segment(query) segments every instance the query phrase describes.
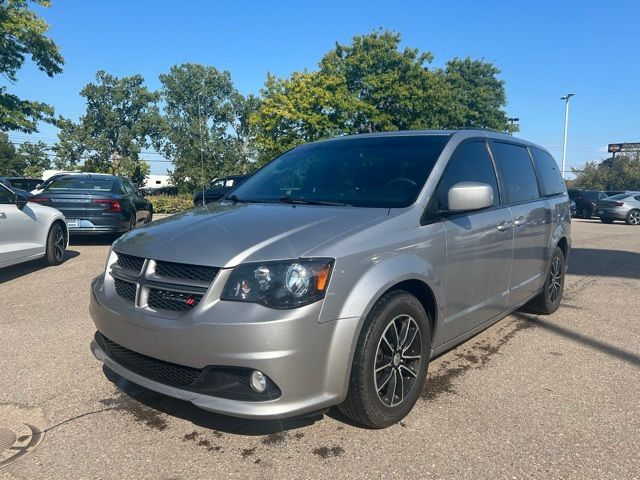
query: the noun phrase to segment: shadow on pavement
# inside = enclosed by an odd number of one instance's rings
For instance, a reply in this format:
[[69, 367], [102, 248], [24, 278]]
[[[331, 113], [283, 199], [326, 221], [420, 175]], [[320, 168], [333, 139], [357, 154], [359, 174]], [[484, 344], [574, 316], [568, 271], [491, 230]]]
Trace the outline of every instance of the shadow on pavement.
[[611, 276], [633, 278], [640, 278], [640, 253], [621, 250], [595, 249], [589, 248], [572, 248], [569, 259], [568, 273], [573, 275], [590, 276]]
[[[186, 401], [176, 399], [147, 389], [129, 381], [107, 367], [103, 366], [104, 375], [124, 394], [117, 398], [102, 402], [112, 408], [130, 413], [134, 418], [148, 425], [153, 425], [154, 419], [158, 411], [167, 415], [180, 418], [205, 429], [240, 435], [257, 436], [276, 434], [310, 425], [323, 418], [323, 413], [310, 414], [304, 417], [276, 420], [253, 420], [234, 417], [218, 414], [201, 409]], [[138, 404], [131, 401], [139, 402], [149, 408], [149, 412], [142, 413]]]
[[106, 246], [110, 246], [118, 237], [117, 235], [107, 234], [100, 235], [71, 235], [69, 245], [89, 246], [96, 245], [98, 246], [102, 245]]
[[[58, 268], [55, 266], [50, 267], [45, 264], [43, 259], [37, 259], [31, 261], [0, 269], [0, 283], [3, 283], [46, 268]], [[63, 263], [72, 258], [74, 258], [80, 255], [80, 253], [74, 250], [66, 250], [64, 256]]]
[[519, 320], [524, 321], [544, 329], [590, 348], [597, 350], [607, 355], [614, 357], [638, 367], [640, 367], [640, 355], [635, 353], [618, 347], [609, 343], [589, 337], [570, 329], [551, 322], [538, 317], [532, 316], [517, 312], [511, 314]]

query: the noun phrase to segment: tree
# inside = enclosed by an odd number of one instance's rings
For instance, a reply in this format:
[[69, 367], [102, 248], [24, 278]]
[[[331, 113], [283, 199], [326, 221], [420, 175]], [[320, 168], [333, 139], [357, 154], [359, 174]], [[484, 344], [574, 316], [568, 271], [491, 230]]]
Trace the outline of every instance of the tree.
[[[24, 63], [26, 56], [30, 56], [36, 67], [50, 77], [61, 72], [64, 61], [57, 46], [50, 38], [45, 35], [48, 29], [48, 24], [29, 9], [29, 0], [1, 0], [0, 5], [0, 73], [12, 83], [17, 82], [17, 73]], [[28, 133], [37, 132], [37, 121], [53, 122], [53, 108], [40, 102], [21, 99], [16, 95], [8, 93], [6, 87], [0, 86], [0, 131], [7, 131], [16, 130]], [[44, 7], [49, 7], [49, 0], [34, 0], [31, 2]]]
[[144, 79], [141, 75], [119, 78], [99, 70], [96, 75], [96, 83], [88, 83], [81, 92], [87, 103], [86, 112], [77, 124], [63, 118], [59, 123], [61, 130], [58, 144], [55, 150], [59, 158], [71, 164], [77, 164], [82, 155], [86, 156], [85, 166], [89, 166], [95, 171], [112, 173], [117, 175], [121, 173], [121, 164], [125, 159], [138, 163], [141, 150], [150, 145], [152, 137], [156, 135], [160, 119], [157, 104], [159, 94], [148, 90], [144, 85]]
[[429, 68], [434, 54], [410, 48], [400, 49], [401, 35], [385, 31], [354, 37], [349, 45], [338, 44], [319, 61], [319, 70], [311, 72], [297, 72], [281, 80], [269, 74], [262, 90], [262, 105], [252, 118], [257, 134], [260, 161], [264, 162], [298, 144], [337, 135], [406, 129], [455, 128], [471, 125], [505, 131], [509, 130], [506, 113], [501, 109], [506, 103], [504, 83], [496, 77], [500, 71], [493, 65], [480, 60], [454, 59], [447, 63], [445, 68]]
[[7, 133], [0, 132], [0, 176], [14, 176], [19, 175], [23, 168], [21, 160], [17, 155], [15, 147], [9, 140]]
[[31, 177], [42, 177], [43, 171], [51, 168], [51, 159], [48, 152], [49, 147], [43, 142], [39, 141], [35, 143], [27, 142], [22, 143], [18, 149], [17, 154], [21, 161], [23, 168], [20, 175]]
[[640, 152], [618, 155], [615, 160], [610, 157], [599, 162], [597, 161], [587, 162], [581, 170], [571, 169], [576, 176], [572, 184], [573, 187], [599, 190], [640, 190]]
[[84, 131], [81, 126], [67, 119], [59, 118], [56, 123], [60, 130], [58, 134], [58, 141], [52, 148], [55, 154], [53, 162], [56, 169], [61, 170], [72, 170], [81, 162], [88, 146], [86, 145], [87, 141], [85, 137]]
[[220, 71], [215, 68], [196, 64], [174, 65], [167, 74], [160, 75], [164, 105], [161, 129], [155, 143], [155, 148], [174, 163], [174, 169], [171, 174], [173, 183], [185, 192], [205, 185], [215, 177], [228, 174], [246, 172], [254, 155], [253, 138], [254, 133], [248, 119], [257, 108], [259, 101], [254, 96], [244, 97], [235, 90], [229, 72]]

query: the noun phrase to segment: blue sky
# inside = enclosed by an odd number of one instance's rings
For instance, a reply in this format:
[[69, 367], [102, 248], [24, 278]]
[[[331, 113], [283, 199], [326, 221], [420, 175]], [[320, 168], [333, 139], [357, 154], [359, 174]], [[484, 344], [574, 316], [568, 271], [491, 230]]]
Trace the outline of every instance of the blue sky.
[[[501, 69], [508, 99], [507, 114], [520, 118], [520, 136], [547, 147], [560, 162], [564, 109], [560, 96], [569, 91], [577, 93], [571, 104], [567, 165], [578, 166], [589, 160], [603, 158], [608, 142], [640, 141], [640, 1], [491, 1], [422, 2], [332, 1], [315, 2], [141, 1], [100, 1], [54, 0], [51, 9], [36, 9], [51, 24], [50, 34], [58, 44], [66, 61], [63, 73], [51, 79], [27, 63], [10, 91], [26, 98], [52, 103], [58, 114], [75, 119], [85, 111], [79, 92], [100, 68], [118, 76], [142, 73], [151, 89], [159, 88], [158, 75], [177, 63], [198, 62], [230, 71], [237, 88], [243, 93], [258, 92], [268, 71], [282, 77], [300, 69], [314, 69], [322, 55], [337, 42], [347, 43], [352, 36], [381, 28], [400, 31], [405, 45], [434, 52], [437, 67], [453, 57], [471, 56], [493, 62]], [[38, 140], [54, 143], [57, 129], [44, 124], [37, 135], [11, 134], [13, 141]], [[152, 162], [152, 173], [164, 173], [169, 164]], [[161, 159], [156, 155], [147, 155], [148, 159]]]

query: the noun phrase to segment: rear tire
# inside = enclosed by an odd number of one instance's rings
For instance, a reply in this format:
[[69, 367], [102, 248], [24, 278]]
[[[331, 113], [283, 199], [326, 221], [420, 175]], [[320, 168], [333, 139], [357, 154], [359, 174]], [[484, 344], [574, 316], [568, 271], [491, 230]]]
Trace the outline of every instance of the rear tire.
[[608, 224], [612, 224], [614, 221], [614, 219], [610, 218], [601, 217], [600, 219], [602, 223]]
[[543, 290], [539, 295], [530, 302], [530, 305], [535, 312], [540, 314], [547, 315], [554, 313], [559, 307], [562, 300], [565, 276], [565, 259], [562, 250], [557, 246], [553, 253], [547, 272]]
[[64, 259], [64, 254], [67, 242], [65, 232], [60, 222], [55, 222], [50, 229], [47, 237], [46, 248], [46, 252], [44, 258], [45, 265], [51, 266], [60, 265]]
[[640, 225], [640, 210], [634, 209], [628, 212], [626, 217], [624, 222], [628, 225]]
[[360, 425], [371, 428], [385, 428], [398, 422], [410, 412], [419, 397], [426, 376], [431, 348], [431, 329], [428, 315], [420, 302], [412, 295], [402, 290], [394, 290], [384, 295], [375, 305], [367, 317], [362, 328], [354, 356], [349, 384], [349, 389], [345, 400], [339, 407], [344, 414]]

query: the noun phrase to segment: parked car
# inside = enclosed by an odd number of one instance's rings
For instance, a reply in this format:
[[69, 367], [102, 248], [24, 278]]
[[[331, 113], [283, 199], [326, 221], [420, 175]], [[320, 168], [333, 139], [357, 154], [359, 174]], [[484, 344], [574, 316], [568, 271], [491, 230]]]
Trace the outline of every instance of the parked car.
[[243, 417], [269, 419], [305, 414], [337, 405], [356, 423], [380, 429], [399, 421], [410, 411], [422, 391], [429, 359], [457, 345], [527, 303], [544, 315], [554, 312], [560, 305], [571, 242], [569, 200], [560, 171], [551, 155], [541, 147], [505, 134], [474, 130], [401, 132], [350, 136], [299, 146], [268, 163], [218, 203], [206, 209], [193, 209], [136, 230], [114, 242], [104, 270], [91, 284], [90, 312], [97, 329], [91, 348], [95, 356], [110, 369], [133, 382], [215, 412]]
[[63, 262], [66, 247], [68, 243], [68, 232], [63, 214], [55, 209], [29, 202], [26, 197], [0, 184], [0, 268], [36, 259], [41, 258], [49, 265], [57, 265]]
[[248, 176], [240, 175], [242, 176], [229, 176], [215, 179], [210, 183], [209, 187], [204, 190], [204, 203], [203, 200], [203, 191], [201, 190], [196, 191], [193, 196], [193, 202], [196, 207], [219, 200], [234, 188], [243, 182]]
[[15, 193], [19, 194], [23, 196], [28, 199], [32, 198], [32, 194], [28, 191], [26, 191], [13, 185], [10, 180], [10, 177], [0, 177], [0, 184], [1, 184], [7, 187]]
[[45, 185], [42, 192], [32, 197], [31, 201], [56, 208], [66, 215], [69, 232], [73, 234], [99, 234], [106, 233], [115, 234], [127, 232], [139, 225], [150, 222], [152, 218], [152, 204], [138, 193], [129, 180], [116, 176], [104, 174], [74, 174], [60, 176]]
[[570, 212], [572, 217], [575, 217], [577, 214], [577, 208], [576, 204], [574, 200], [570, 200]]
[[149, 187], [141, 189], [141, 192], [145, 195], [159, 195], [174, 196], [178, 195], [179, 191], [178, 187], [174, 186], [164, 186], [162, 187]]
[[605, 192], [601, 191], [591, 190], [569, 189], [568, 192], [570, 199], [576, 202], [577, 215], [585, 219], [591, 218], [595, 213], [596, 201], [605, 199], [607, 196]]
[[625, 221], [629, 225], [640, 225], [640, 192], [631, 192], [618, 194], [596, 202], [596, 213], [602, 222], [610, 224], [617, 220]]
[[41, 183], [42, 183], [42, 179], [35, 178], [31, 177], [4, 177], [9, 181], [12, 186], [21, 190], [29, 192], [35, 188]]

